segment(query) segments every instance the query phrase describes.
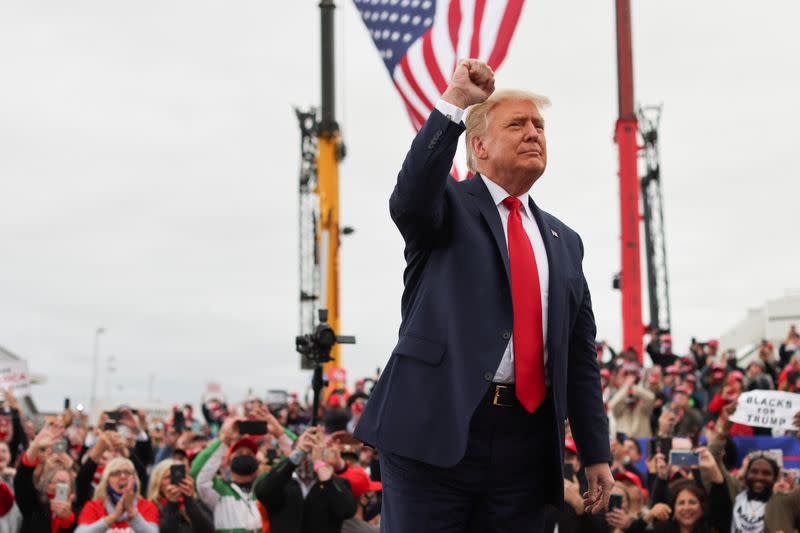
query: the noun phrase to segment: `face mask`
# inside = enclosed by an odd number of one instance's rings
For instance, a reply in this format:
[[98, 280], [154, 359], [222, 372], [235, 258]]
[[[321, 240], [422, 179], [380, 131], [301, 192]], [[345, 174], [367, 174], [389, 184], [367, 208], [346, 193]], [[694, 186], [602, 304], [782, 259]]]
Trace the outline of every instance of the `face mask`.
[[363, 512], [363, 520], [367, 522], [371, 520], [381, 512], [380, 503], [377, 497], [373, 496], [374, 497], [370, 498], [366, 504], [362, 506]]
[[121, 493], [116, 491], [109, 485], [107, 488], [108, 495], [112, 503], [115, 505], [118, 503], [122, 496], [122, 494]]
[[[122, 493], [116, 491], [108, 484], [106, 488], [109, 498], [115, 506], [122, 497]], [[138, 485], [134, 483], [134, 493], [138, 493]]]
[[240, 455], [233, 458], [231, 462], [231, 469], [232, 473], [242, 476], [247, 476], [255, 473], [258, 468], [258, 462], [254, 455]]
[[243, 492], [248, 493], [252, 490], [252, 487], [253, 483], [251, 482], [249, 483], [238, 483], [236, 484]]

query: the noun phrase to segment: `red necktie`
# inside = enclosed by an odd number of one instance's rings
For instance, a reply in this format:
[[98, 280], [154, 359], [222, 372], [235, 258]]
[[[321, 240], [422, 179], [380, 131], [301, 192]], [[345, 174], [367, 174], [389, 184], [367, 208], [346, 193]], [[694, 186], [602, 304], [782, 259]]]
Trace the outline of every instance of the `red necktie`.
[[525, 409], [532, 413], [544, 399], [545, 392], [544, 369], [544, 348], [543, 344], [541, 292], [538, 271], [535, 256], [528, 236], [523, 227], [520, 209], [521, 201], [514, 197], [507, 197], [502, 203], [510, 210], [507, 234], [514, 319], [513, 332], [514, 365], [516, 396]]

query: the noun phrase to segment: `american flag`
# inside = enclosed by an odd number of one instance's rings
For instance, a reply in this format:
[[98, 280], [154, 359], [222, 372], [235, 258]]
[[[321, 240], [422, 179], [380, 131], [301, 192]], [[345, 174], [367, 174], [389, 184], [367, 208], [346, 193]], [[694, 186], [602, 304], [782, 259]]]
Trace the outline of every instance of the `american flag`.
[[[459, 58], [477, 58], [487, 62], [495, 71], [504, 59], [521, 11], [524, 0], [353, 0], [387, 68], [397, 90], [403, 100], [415, 130], [419, 130], [447, 85]], [[456, 158], [458, 165], [453, 167], [454, 178], [466, 177], [463, 147], [460, 142]]]

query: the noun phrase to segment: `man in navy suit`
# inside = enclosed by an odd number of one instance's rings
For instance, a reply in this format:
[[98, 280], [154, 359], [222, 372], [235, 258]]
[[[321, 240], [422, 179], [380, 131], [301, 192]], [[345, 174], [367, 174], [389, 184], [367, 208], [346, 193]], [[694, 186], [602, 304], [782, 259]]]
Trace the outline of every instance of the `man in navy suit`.
[[[462, 60], [446, 91], [414, 140], [401, 169], [390, 202], [390, 212], [405, 241], [406, 266], [399, 340], [356, 428], [355, 436], [380, 450], [383, 490], [382, 533], [496, 532], [515, 533], [540, 531], [543, 526], [543, 507], [545, 503], [563, 504], [563, 449], [565, 421], [568, 417], [590, 487], [584, 498], [585, 511], [595, 513], [606, 507], [613, 482], [608, 465], [611, 458], [594, 342], [596, 332], [589, 291], [582, 270], [583, 245], [579, 236], [555, 217], [537, 208], [529, 191], [546, 167], [546, 146], [541, 108], [548, 99], [520, 91], [494, 92], [494, 75], [488, 66], [475, 60]], [[469, 166], [477, 175], [459, 183], [448, 177], [459, 136], [465, 129]], [[461, 118], [471, 105], [465, 127]]]

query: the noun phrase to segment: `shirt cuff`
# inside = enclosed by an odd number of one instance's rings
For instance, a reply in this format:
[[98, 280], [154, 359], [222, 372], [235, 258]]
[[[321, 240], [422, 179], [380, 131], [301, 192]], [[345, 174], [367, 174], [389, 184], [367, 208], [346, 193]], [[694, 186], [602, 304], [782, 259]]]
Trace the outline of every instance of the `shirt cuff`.
[[299, 449], [296, 449], [289, 455], [288, 460], [296, 466], [298, 466], [302, 462], [306, 455], [306, 453]]
[[23, 453], [21, 461], [23, 465], [29, 468], [35, 468], [40, 462], [40, 458], [39, 454], [34, 461], [30, 461], [28, 458], [27, 452]]
[[435, 108], [452, 121], [457, 124], [461, 123], [465, 110], [458, 107], [440, 98], [436, 103]]

